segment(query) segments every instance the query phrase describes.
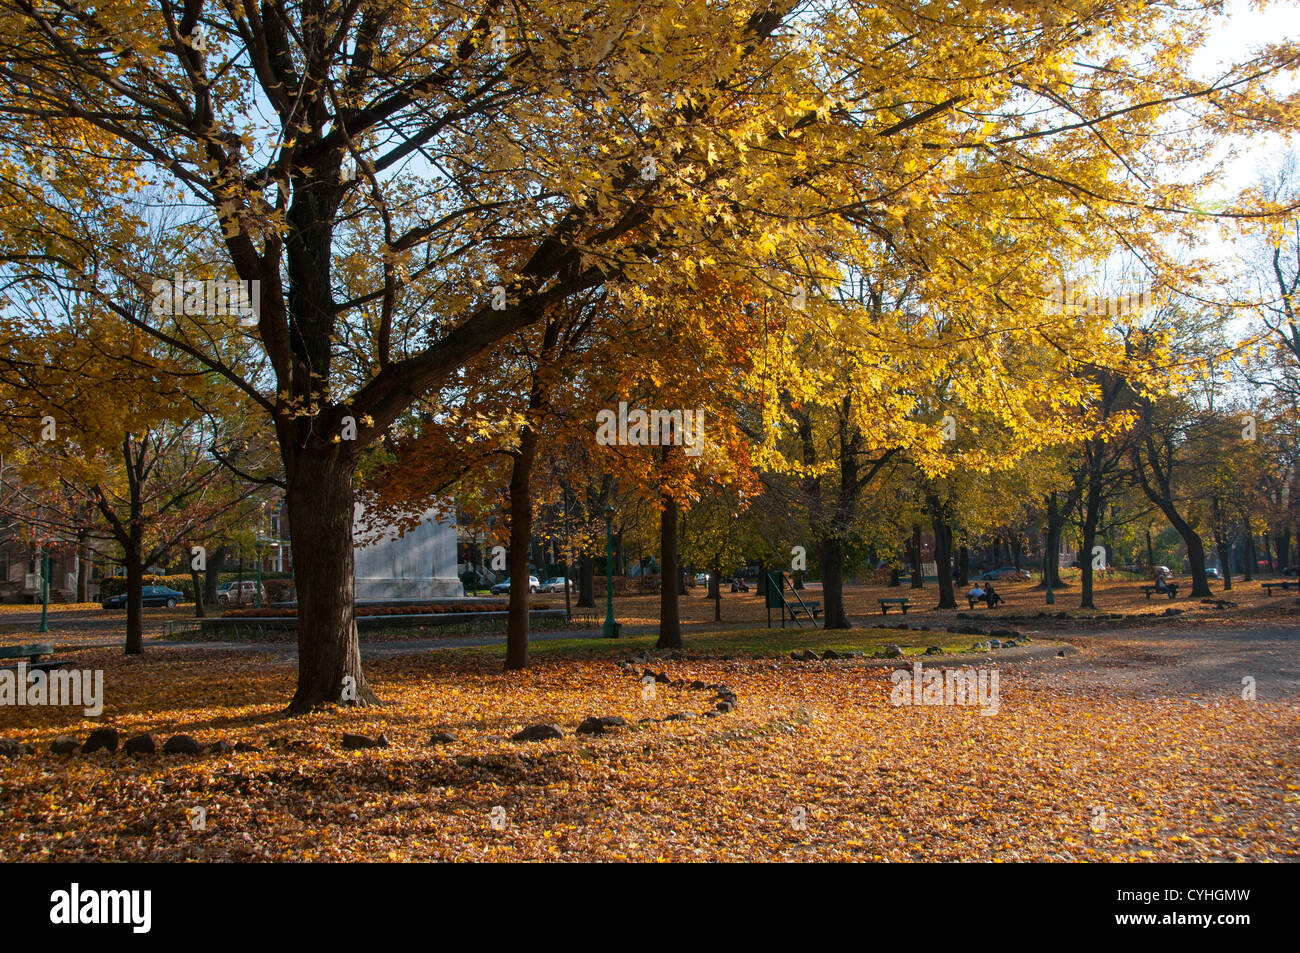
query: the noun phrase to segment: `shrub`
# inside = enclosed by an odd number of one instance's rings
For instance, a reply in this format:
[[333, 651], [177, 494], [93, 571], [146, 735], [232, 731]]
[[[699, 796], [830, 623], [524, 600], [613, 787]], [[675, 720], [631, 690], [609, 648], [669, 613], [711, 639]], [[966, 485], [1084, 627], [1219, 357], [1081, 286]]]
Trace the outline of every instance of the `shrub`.
[[[191, 577], [187, 574], [154, 575], [146, 574], [143, 578], [143, 586], [163, 586], [183, 592], [188, 601], [194, 601], [194, 591]], [[111, 596], [122, 594], [126, 591], [127, 580], [125, 576], [113, 576], [100, 579], [100, 593], [101, 599]]]

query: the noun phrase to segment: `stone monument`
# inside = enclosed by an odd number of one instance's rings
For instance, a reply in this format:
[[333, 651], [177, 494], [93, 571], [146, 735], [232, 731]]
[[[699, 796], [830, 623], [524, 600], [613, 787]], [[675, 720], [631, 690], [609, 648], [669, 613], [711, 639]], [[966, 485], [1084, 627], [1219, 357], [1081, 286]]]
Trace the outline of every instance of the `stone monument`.
[[358, 503], [354, 512], [354, 585], [356, 601], [411, 600], [464, 597], [464, 591], [457, 574], [457, 534], [454, 522], [438, 519], [436, 508], [425, 512], [417, 525], [402, 533], [394, 526], [372, 526], [366, 518], [364, 506]]

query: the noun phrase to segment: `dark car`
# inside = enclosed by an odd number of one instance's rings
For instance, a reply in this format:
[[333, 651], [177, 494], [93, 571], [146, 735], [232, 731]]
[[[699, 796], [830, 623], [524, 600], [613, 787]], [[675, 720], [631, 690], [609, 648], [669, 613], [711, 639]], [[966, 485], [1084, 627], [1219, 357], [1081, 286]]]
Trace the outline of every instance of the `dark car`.
[[[161, 586], [144, 586], [142, 592], [143, 605], [149, 607], [174, 607], [185, 600], [185, 594], [180, 591]], [[102, 605], [104, 609], [122, 608], [126, 606], [127, 594], [123, 593], [103, 599]]]

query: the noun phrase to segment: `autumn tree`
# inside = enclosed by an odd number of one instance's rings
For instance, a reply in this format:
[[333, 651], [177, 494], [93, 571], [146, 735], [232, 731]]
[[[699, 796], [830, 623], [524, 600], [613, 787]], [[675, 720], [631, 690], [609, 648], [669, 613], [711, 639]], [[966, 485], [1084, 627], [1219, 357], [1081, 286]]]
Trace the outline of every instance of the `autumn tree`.
[[[981, 322], [995, 299], [1009, 322], [1024, 326], [1025, 278], [1009, 278], [991, 298], [988, 279], [1009, 259], [989, 256], [988, 222], [1013, 222], [1031, 208], [1045, 231], [1088, 244], [1116, 229], [1148, 250], [1159, 244], [1159, 218], [1193, 209], [1195, 184], [1167, 180], [1202, 156], [1201, 134], [1292, 123], [1294, 105], [1271, 94], [1270, 84], [1296, 62], [1288, 44], [1270, 44], [1204, 82], [1185, 69], [1217, 4], [1112, 1], [1078, 11], [1035, 0], [1012, 10], [952, 3], [932, 12], [904, 4], [709, 3], [703, 0], [462, 6], [433, 1], [237, 5], [203, 3], [95, 7], [6, 0], [0, 15], [1, 258], [40, 281], [103, 296], [85, 267], [91, 252], [133, 264], [122, 237], [140, 216], [140, 182], [153, 180], [197, 212], [190, 232], [216, 240], [231, 274], [256, 286], [256, 335], [271, 370], [255, 379], [233, 372], [207, 336], [117, 317], [179, 348], [240, 388], [273, 426], [281, 449], [298, 588], [299, 677], [291, 712], [339, 701], [375, 702], [359, 663], [352, 590], [354, 476], [366, 449], [421, 396], [572, 295], [617, 281], [636, 289], [653, 270], [675, 266], [762, 273], [789, 294], [792, 274], [824, 276], [833, 256], [869, 271], [878, 253], [862, 240], [870, 234], [893, 255], [926, 264], [932, 293]], [[1176, 105], [1184, 132], [1170, 133], [1163, 120]], [[159, 275], [138, 273], [145, 290]]]

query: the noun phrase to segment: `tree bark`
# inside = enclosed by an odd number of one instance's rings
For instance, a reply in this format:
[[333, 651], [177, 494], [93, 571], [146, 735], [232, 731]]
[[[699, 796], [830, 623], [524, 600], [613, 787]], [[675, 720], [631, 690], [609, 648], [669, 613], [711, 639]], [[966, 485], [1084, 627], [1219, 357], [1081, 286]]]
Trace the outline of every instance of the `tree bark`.
[[124, 549], [124, 560], [126, 571], [126, 628], [125, 655], [138, 655], [143, 653], [142, 630], [143, 613], [142, 594], [144, 569], [142, 547], [142, 526], [140, 521], [133, 519], [129, 529], [128, 541]]
[[935, 538], [935, 557], [938, 581], [939, 595], [938, 609], [957, 609], [951, 569], [952, 561], [952, 530], [945, 517], [941, 501], [935, 495], [928, 495], [926, 501], [931, 517], [932, 530]]
[[1051, 585], [1054, 590], [1067, 586], [1060, 576], [1060, 549], [1064, 526], [1066, 521], [1065, 508], [1060, 505], [1057, 492], [1053, 491], [1047, 497], [1047, 534], [1046, 543], [1049, 569], [1051, 574]]
[[78, 545], [77, 602], [84, 603], [89, 601], [89, 584], [92, 565], [92, 551], [87, 542], [87, 534], [84, 530], [78, 534]]
[[526, 668], [528, 663], [531, 534], [532, 527], [531, 474], [536, 453], [537, 433], [531, 426], [526, 425], [521, 429], [519, 445], [514, 453], [509, 487], [510, 531], [509, 560], [511, 583], [508, 601], [506, 670], [520, 670]]
[[1080, 563], [1082, 588], [1079, 608], [1095, 609], [1093, 565], [1098, 523], [1100, 516], [1101, 486], [1100, 474], [1090, 465], [1088, 483], [1084, 503], [1084, 518], [1082, 527], [1083, 541]]
[[818, 559], [823, 585], [823, 628], [827, 630], [841, 630], [851, 628], [846, 613], [843, 595], [843, 571], [845, 555], [845, 541], [841, 538], [832, 536], [820, 539], [817, 545]]
[[300, 447], [288, 462], [286, 498], [294, 552], [297, 604], [299, 661], [297, 687], [287, 712], [300, 715], [333, 704], [364, 706], [379, 704], [379, 699], [369, 687], [362, 671], [356, 625], [353, 550], [354, 492], [353, 466], [336, 444], [315, 452]]
[[207, 604], [216, 605], [218, 600], [217, 592], [220, 581], [220, 574], [225, 565], [228, 555], [228, 549], [227, 545], [221, 545], [208, 557], [204, 583], [204, 600]]
[[205, 618], [204, 601], [204, 595], [202, 585], [202, 578], [199, 570], [194, 568], [191, 561], [191, 582], [194, 593], [195, 613], [196, 618]]
[[594, 580], [595, 572], [594, 562], [595, 558], [592, 554], [588, 553], [579, 556], [579, 587], [577, 603], [577, 608], [595, 608]]
[[720, 604], [721, 606], [720, 560], [715, 558], [710, 574], [708, 597], [714, 600], [714, 622], [721, 622]]
[[1188, 559], [1193, 582], [1191, 597], [1210, 597], [1212, 594], [1205, 571], [1205, 554], [1203, 542], [1200, 537], [1178, 513], [1171, 503], [1166, 506], [1154, 500], [1183, 540], [1188, 552]]
[[660, 628], [656, 647], [662, 649], [681, 648], [683, 643], [680, 623], [679, 586], [672, 580], [679, 580], [681, 575], [678, 558], [678, 502], [666, 493], [662, 496], [661, 529], [661, 550], [662, 572], [660, 618]]
[[914, 524], [911, 544], [912, 568], [911, 589], [921, 589], [924, 585], [922, 555], [921, 524]]

